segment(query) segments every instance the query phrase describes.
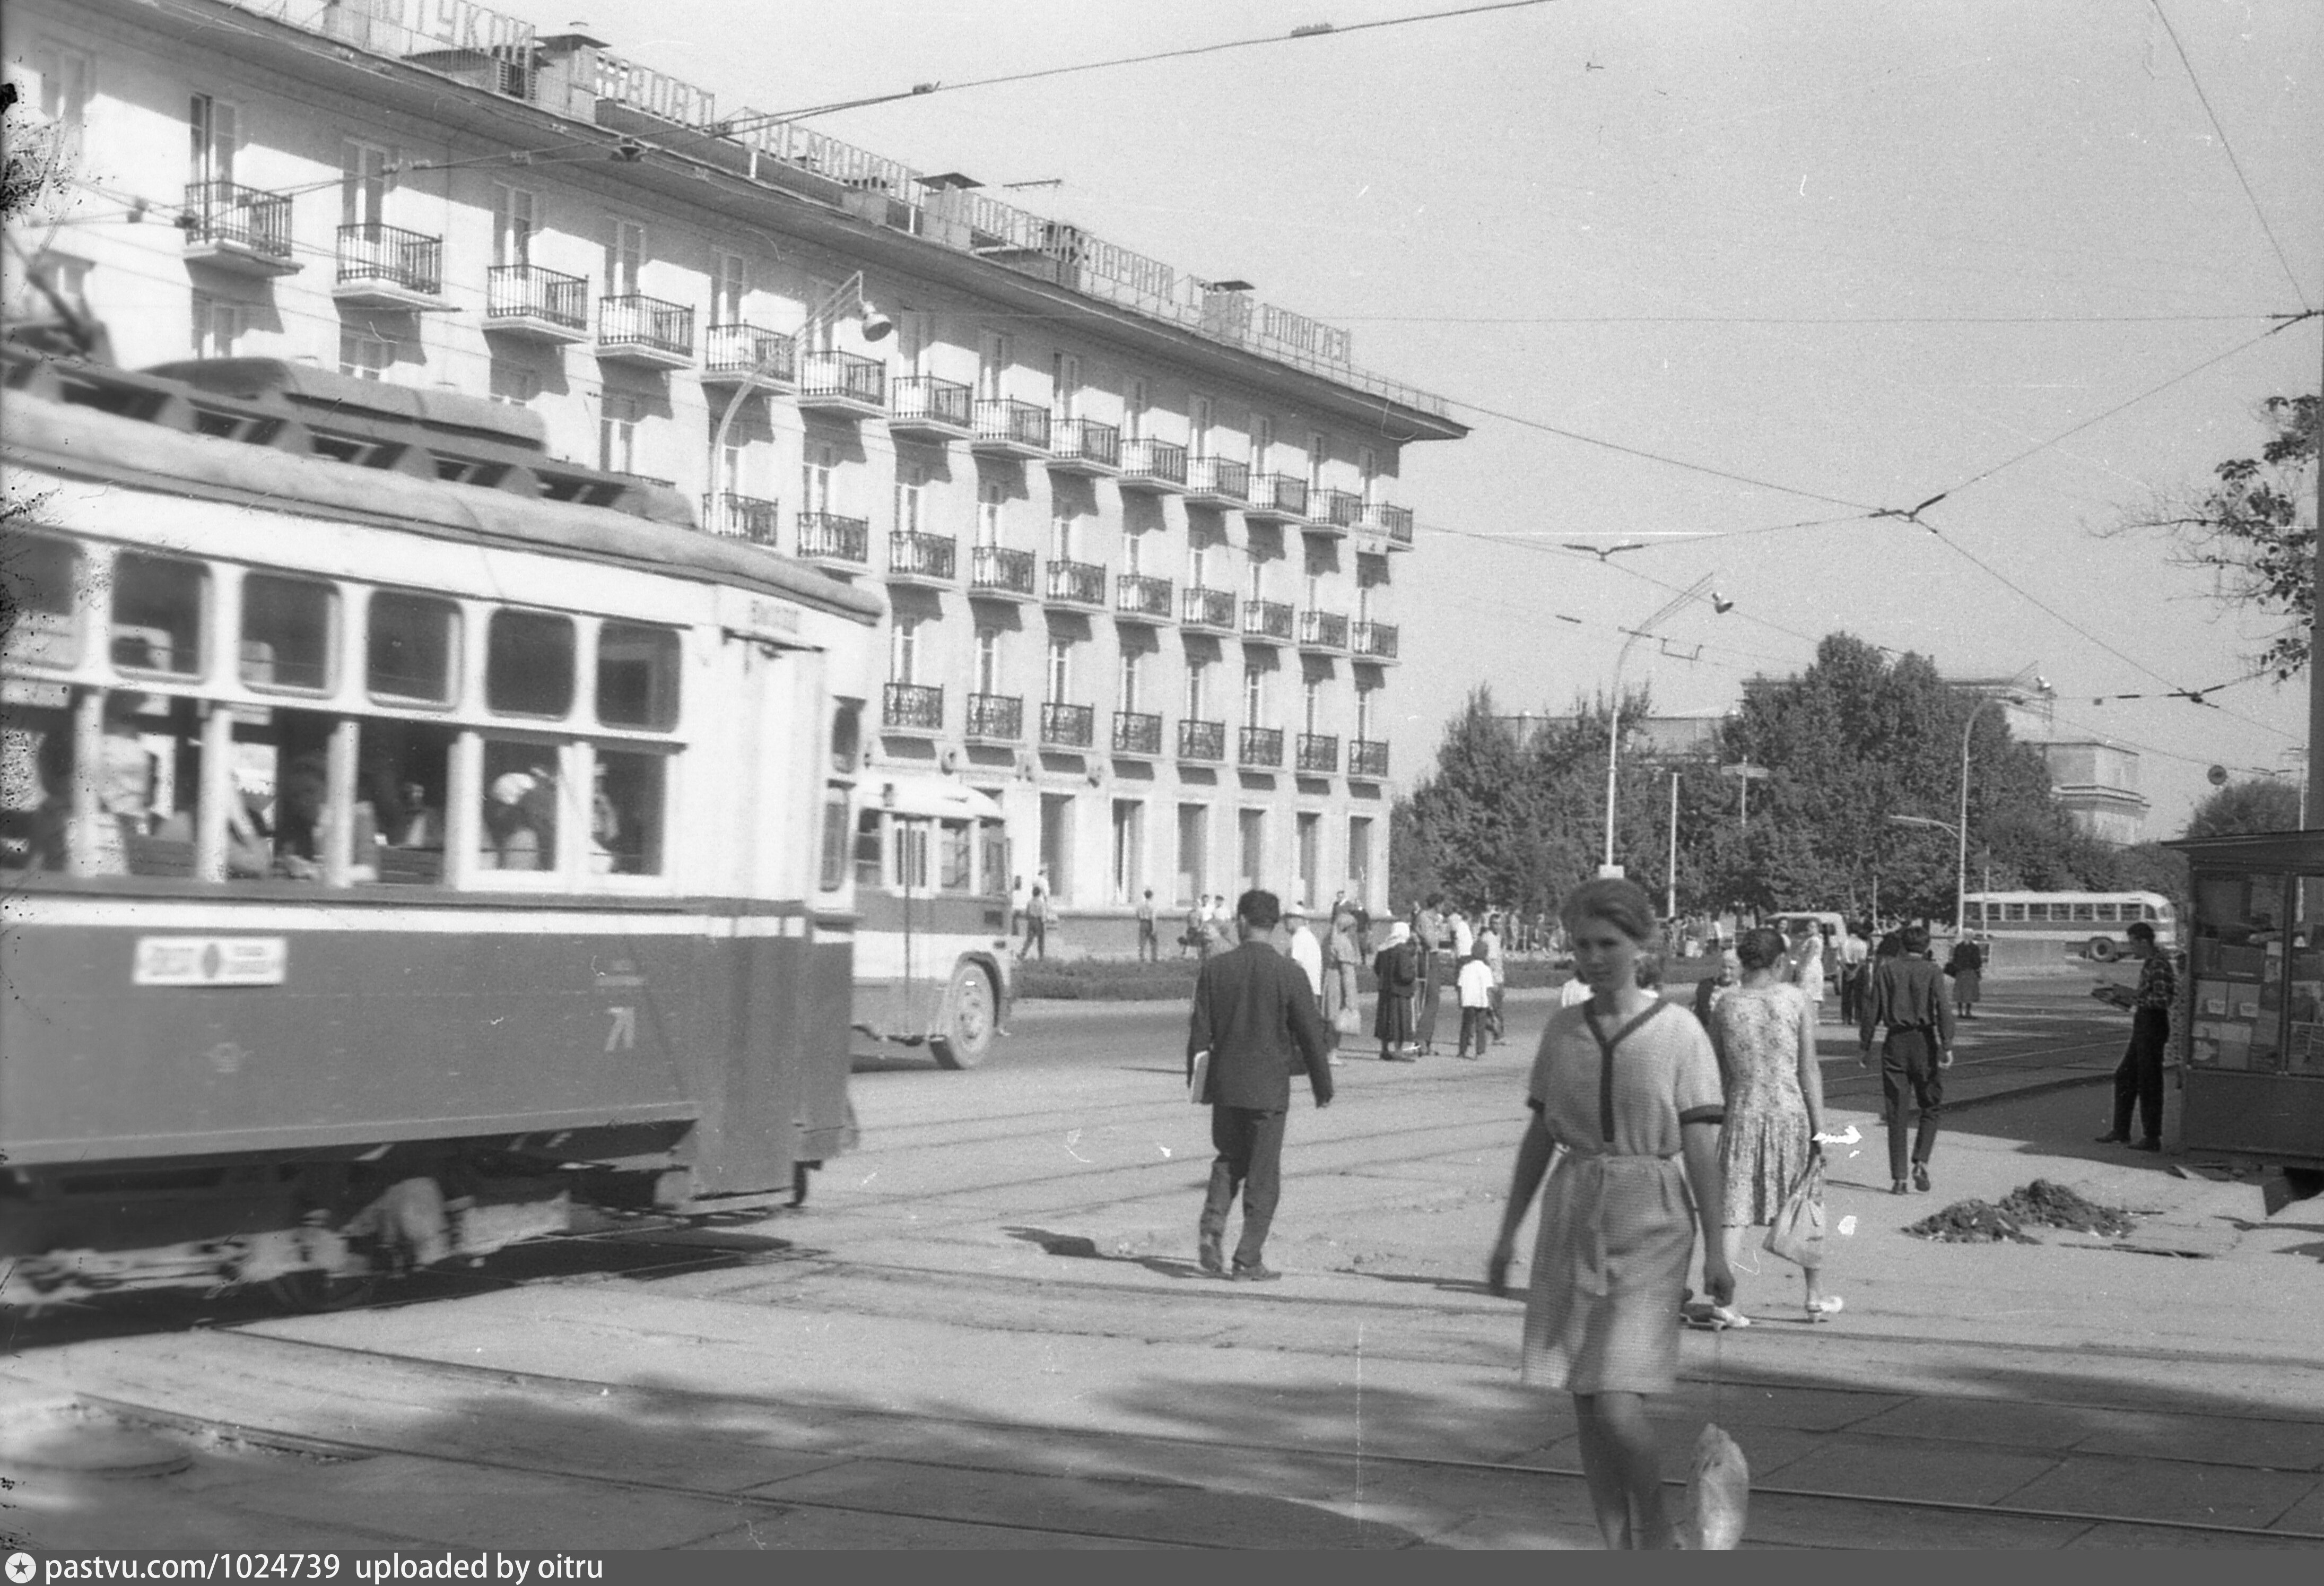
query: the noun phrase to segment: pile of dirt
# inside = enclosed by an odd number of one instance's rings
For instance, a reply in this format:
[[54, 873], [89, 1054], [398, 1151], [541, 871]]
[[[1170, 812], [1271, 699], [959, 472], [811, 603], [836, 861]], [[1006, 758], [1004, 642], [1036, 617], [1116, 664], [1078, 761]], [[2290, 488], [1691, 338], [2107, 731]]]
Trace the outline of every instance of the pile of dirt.
[[2036, 1242], [2022, 1231], [2017, 1222], [1984, 1200], [1971, 1199], [1957, 1203], [1903, 1231], [1909, 1235], [1941, 1242]]
[[2119, 1238], [2135, 1229], [2135, 1220], [2122, 1209], [2094, 1203], [2072, 1190], [2044, 1179], [2038, 1179], [2004, 1198], [1997, 1210], [2021, 1224], [2034, 1224]]

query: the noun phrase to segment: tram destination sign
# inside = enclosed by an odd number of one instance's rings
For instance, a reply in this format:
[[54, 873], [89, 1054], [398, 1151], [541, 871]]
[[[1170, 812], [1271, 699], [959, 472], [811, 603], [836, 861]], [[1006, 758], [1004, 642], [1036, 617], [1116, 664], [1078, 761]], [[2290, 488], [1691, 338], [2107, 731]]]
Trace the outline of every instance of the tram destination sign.
[[246, 986], [282, 984], [287, 973], [287, 941], [282, 937], [143, 936], [137, 942], [132, 983], [143, 986]]

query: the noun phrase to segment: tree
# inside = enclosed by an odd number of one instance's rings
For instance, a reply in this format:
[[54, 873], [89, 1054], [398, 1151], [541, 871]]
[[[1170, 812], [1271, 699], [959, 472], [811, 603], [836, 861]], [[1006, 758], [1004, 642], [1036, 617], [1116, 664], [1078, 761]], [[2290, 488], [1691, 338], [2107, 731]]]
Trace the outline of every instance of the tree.
[[2192, 838], [2296, 830], [2301, 826], [2300, 794], [2295, 785], [2275, 779], [2255, 778], [2226, 783], [2206, 798], [2191, 813], [2184, 835]]
[[2281, 680], [2295, 676], [2308, 666], [2310, 623], [2314, 608], [2316, 469], [2319, 427], [2318, 396], [2267, 397], [2255, 415], [2270, 432], [2257, 456], [2234, 458], [2218, 465], [2210, 488], [2160, 493], [2145, 505], [2126, 513], [2109, 535], [2137, 531], [2160, 531], [2175, 542], [2174, 563], [2215, 572], [2221, 603], [2284, 618], [2286, 623], [2252, 660]]

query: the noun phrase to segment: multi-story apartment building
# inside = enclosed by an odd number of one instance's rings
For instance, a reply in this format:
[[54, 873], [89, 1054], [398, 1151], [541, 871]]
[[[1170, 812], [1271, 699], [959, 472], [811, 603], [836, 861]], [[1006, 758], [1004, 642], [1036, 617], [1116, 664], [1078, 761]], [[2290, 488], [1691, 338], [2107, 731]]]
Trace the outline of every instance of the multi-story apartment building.
[[1400, 656], [1394, 569], [1413, 543], [1411, 508], [1396, 498], [1403, 447], [1466, 434], [1442, 401], [1357, 369], [1344, 332], [1258, 302], [1242, 282], [1202, 282], [1067, 225], [993, 201], [961, 173], [925, 174], [777, 118], [716, 111], [714, 97], [574, 32], [552, 37], [463, 0], [20, 0], [10, 7], [9, 69], [32, 119], [55, 129], [74, 199], [67, 225], [21, 227], [7, 288], [11, 314], [44, 311], [27, 271], [103, 322], [124, 364], [231, 355], [301, 360], [380, 381], [486, 395], [537, 411], [559, 455], [675, 484], [700, 502], [704, 531], [747, 536], [882, 589], [890, 607], [888, 676], [862, 700], [856, 774], [945, 774], [994, 795], [1009, 812], [1017, 871], [1048, 876], [1073, 945], [1116, 946], [1147, 888], [1163, 908], [1258, 884], [1315, 902], [1342, 889], [1384, 908], [1390, 793], [1386, 699]]

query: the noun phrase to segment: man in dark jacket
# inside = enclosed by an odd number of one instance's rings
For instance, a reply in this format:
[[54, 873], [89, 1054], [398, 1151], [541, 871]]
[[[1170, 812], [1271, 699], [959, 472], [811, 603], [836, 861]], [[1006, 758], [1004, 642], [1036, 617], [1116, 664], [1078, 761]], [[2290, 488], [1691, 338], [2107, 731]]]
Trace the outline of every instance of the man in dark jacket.
[[1327, 1032], [1305, 973], [1272, 945], [1281, 909], [1274, 893], [1255, 890], [1241, 895], [1235, 912], [1241, 945], [1207, 959], [1197, 975], [1186, 1052], [1190, 1084], [1198, 1055], [1210, 1056], [1203, 1099], [1211, 1104], [1215, 1159], [1199, 1225], [1199, 1259], [1205, 1272], [1225, 1273], [1222, 1243], [1227, 1217], [1239, 1190], [1244, 1196], [1244, 1222], [1231, 1268], [1234, 1278], [1264, 1282], [1281, 1276], [1263, 1264], [1261, 1252], [1279, 1196], [1281, 1155], [1293, 1068], [1305, 1066], [1319, 1109], [1333, 1097]]
[[1952, 1065], [1955, 1026], [1943, 973], [1928, 957], [1930, 940], [1926, 927], [1914, 923], [1899, 933], [1900, 953], [1877, 960], [1859, 1003], [1860, 1061], [1869, 1064], [1875, 1030], [1886, 1028], [1881, 1063], [1893, 1194], [1905, 1193], [1907, 1164], [1904, 1096], [1908, 1087], [1918, 1110], [1918, 1126], [1911, 1154], [1912, 1185], [1923, 1192], [1931, 1187], [1928, 1166], [1937, 1135], [1942, 1094], [1941, 1069]]

